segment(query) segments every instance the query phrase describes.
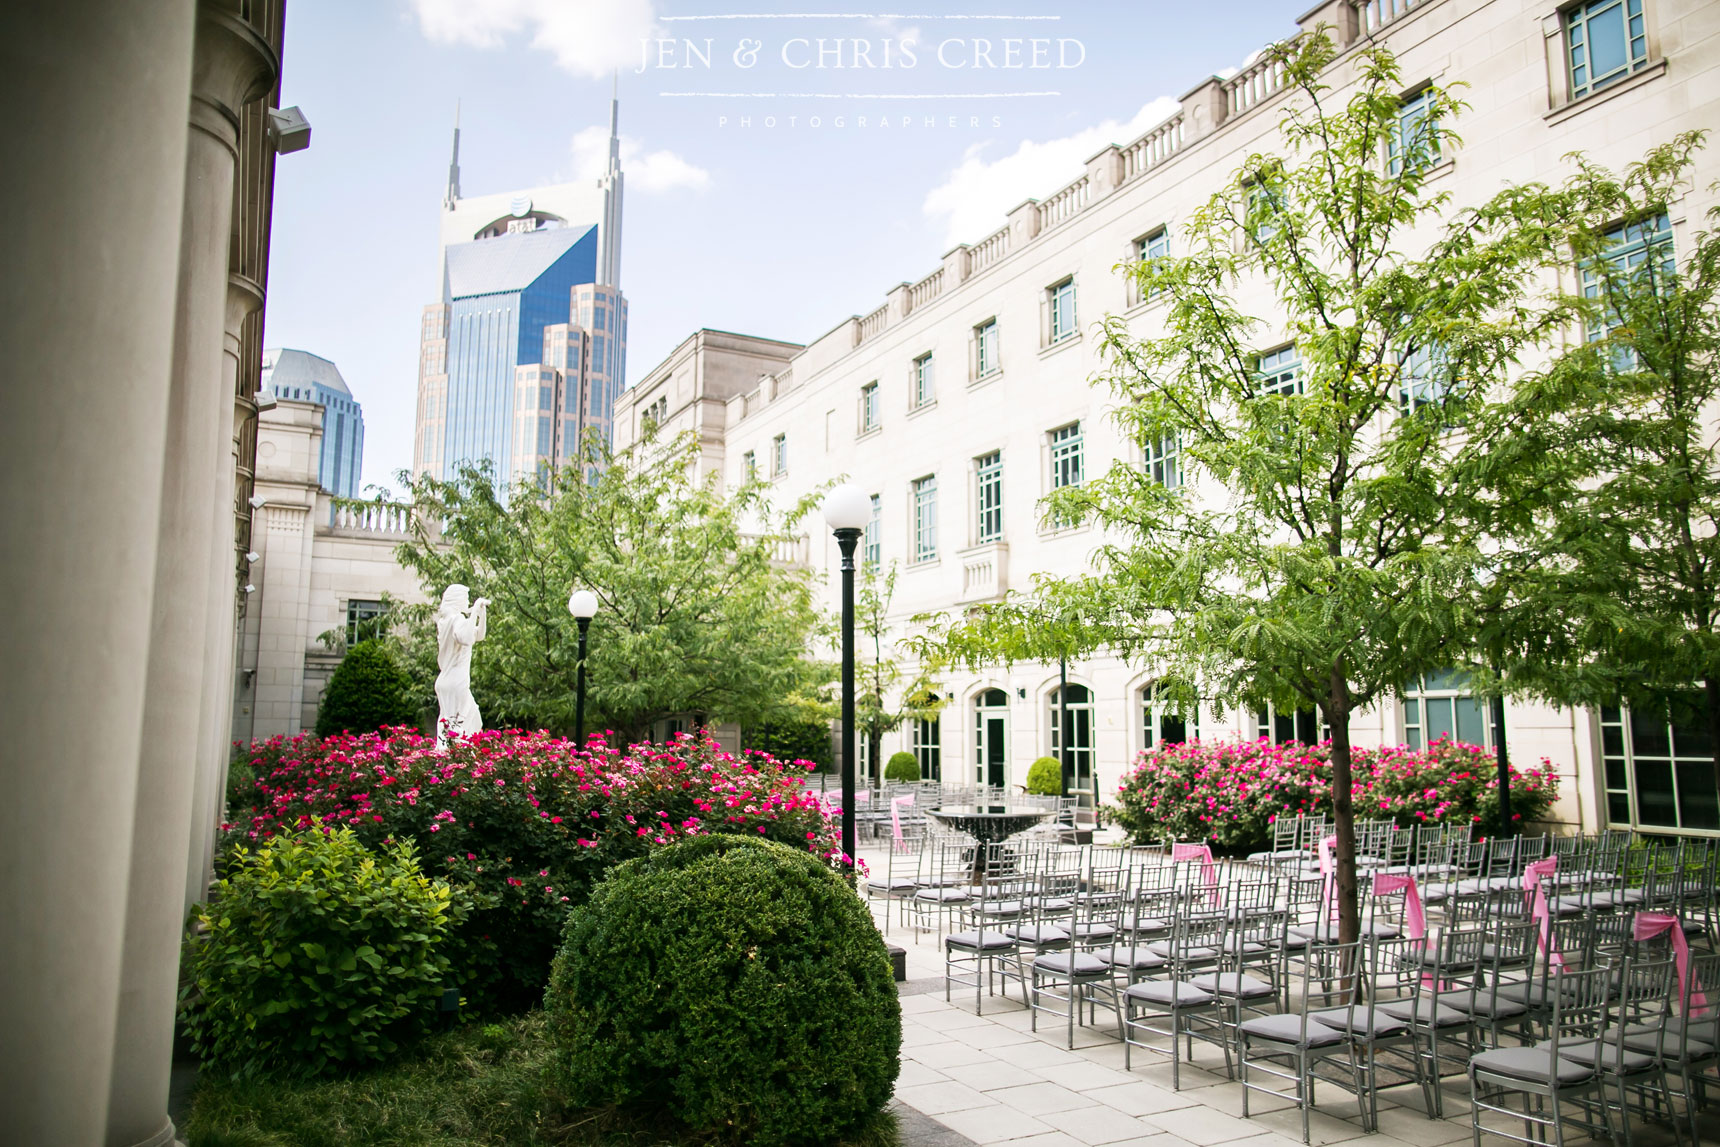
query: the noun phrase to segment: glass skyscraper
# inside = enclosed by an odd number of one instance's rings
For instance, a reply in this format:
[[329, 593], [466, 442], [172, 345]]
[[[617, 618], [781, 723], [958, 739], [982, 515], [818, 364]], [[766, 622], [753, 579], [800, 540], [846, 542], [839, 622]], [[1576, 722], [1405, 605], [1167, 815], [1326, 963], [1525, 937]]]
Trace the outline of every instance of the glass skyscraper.
[[264, 349], [259, 389], [272, 393], [277, 399], [317, 402], [324, 407], [323, 432], [318, 472], [320, 486], [338, 496], [352, 498], [360, 496], [364, 429], [362, 411], [333, 361], [297, 349]]

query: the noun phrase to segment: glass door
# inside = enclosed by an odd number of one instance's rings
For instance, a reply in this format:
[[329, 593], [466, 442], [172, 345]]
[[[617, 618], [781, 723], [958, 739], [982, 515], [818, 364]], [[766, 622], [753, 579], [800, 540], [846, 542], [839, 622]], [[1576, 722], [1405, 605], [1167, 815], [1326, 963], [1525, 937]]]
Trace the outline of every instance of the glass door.
[[1008, 695], [1000, 689], [989, 689], [975, 697], [976, 723], [976, 738], [975, 777], [977, 785], [1006, 789], [1008, 784], [1007, 729]]

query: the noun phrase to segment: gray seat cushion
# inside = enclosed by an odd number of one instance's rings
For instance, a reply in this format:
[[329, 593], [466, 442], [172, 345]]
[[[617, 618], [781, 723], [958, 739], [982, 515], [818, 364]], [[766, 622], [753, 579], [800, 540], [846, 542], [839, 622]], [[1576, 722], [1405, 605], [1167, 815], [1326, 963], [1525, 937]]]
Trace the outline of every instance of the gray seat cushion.
[[1593, 1077], [1593, 1069], [1583, 1064], [1555, 1055], [1548, 1049], [1538, 1047], [1528, 1048], [1519, 1047], [1494, 1049], [1474, 1056], [1470, 1061], [1470, 1069], [1528, 1082], [1545, 1084], [1553, 1082], [1555, 1075], [1559, 1085], [1572, 1085], [1581, 1083]]
[[1273, 996], [1277, 992], [1271, 983], [1241, 972], [1225, 972], [1191, 977], [1191, 983], [1202, 990], [1222, 995], [1252, 999]]
[[1254, 1041], [1288, 1045], [1303, 1048], [1315, 1048], [1342, 1044], [1347, 1037], [1336, 1028], [1317, 1022], [1310, 1016], [1304, 1028], [1302, 1016], [1292, 1014], [1281, 1014], [1256, 1018], [1245, 1021], [1238, 1028], [1245, 1042]]
[[1040, 971], [1060, 976], [1073, 975], [1078, 978], [1107, 977], [1112, 974], [1111, 964], [1093, 953], [1074, 951], [1061, 951], [1040, 955], [1033, 960], [1033, 967]]
[[971, 898], [967, 892], [957, 888], [932, 887], [919, 889], [915, 894], [914, 899], [922, 901], [951, 904], [969, 902]]
[[1131, 998], [1161, 1007], [1189, 1008], [1206, 1006], [1214, 1003], [1217, 998], [1187, 982], [1161, 980], [1149, 980], [1130, 985], [1124, 993]]
[[[1651, 1054], [1661, 1050], [1670, 1062], [1680, 1054], [1680, 1040], [1685, 1024], [1683, 1018], [1671, 1017], [1658, 1024], [1637, 1025], [1626, 1030], [1625, 1041], [1629, 1049]], [[1698, 1020], [1690, 1025], [1689, 1042], [1684, 1046], [1686, 1054], [1692, 1059], [1703, 1059], [1715, 1054], [1720, 1034], [1715, 1020]], [[1664, 1043], [1659, 1033], [1663, 1027], [1665, 1031]]]
[[[1625, 1048], [1622, 1053], [1615, 1041], [1608, 1040], [1599, 1045], [1598, 1066], [1604, 1071], [1615, 1074], [1630, 1074], [1653, 1068], [1657, 1062], [1654, 1056]], [[1557, 1048], [1559, 1057], [1593, 1068], [1597, 1066], [1597, 1048], [1593, 1040], [1584, 1040], [1577, 1043], [1564, 1043]], [[1536, 1047], [1551, 1049], [1551, 1041], [1544, 1041]]]
[[986, 901], [976, 904], [974, 911], [984, 916], [997, 917], [1019, 917], [1023, 910], [1022, 902], [1018, 901]]
[[1069, 935], [1059, 927], [1045, 924], [1019, 924], [1003, 928], [1003, 934], [1035, 947], [1049, 947], [1069, 943]]
[[1068, 929], [1074, 938], [1088, 942], [1108, 942], [1117, 932], [1113, 925], [1103, 922], [1092, 922], [1090, 923], [1076, 923]]
[[[1198, 947], [1188, 947], [1183, 955], [1186, 960], [1193, 962], [1206, 962], [1216, 960], [1220, 954], [1218, 948]], [[1155, 941], [1147, 946], [1149, 951], [1169, 959], [1173, 953], [1173, 947], [1171, 943], [1166, 941]]]
[[970, 950], [998, 951], [1012, 949], [1017, 942], [1011, 937], [999, 931], [987, 931], [982, 933], [975, 930], [948, 935], [945, 941], [946, 947]]
[[869, 891], [887, 893], [904, 893], [912, 891], [918, 886], [915, 880], [911, 878], [896, 878], [887, 880], [869, 880], [866, 886]]
[[1341, 1031], [1346, 1031], [1358, 1036], [1374, 1039], [1390, 1038], [1408, 1032], [1408, 1023], [1371, 1007], [1358, 1007], [1353, 1010], [1346, 1008], [1325, 1009], [1311, 1014], [1312, 1019]]
[[1471, 990], [1467, 991], [1439, 993], [1436, 1003], [1482, 1018], [1497, 1019], [1510, 1018], [1524, 1014], [1528, 1009], [1524, 1003], [1501, 996], [1494, 996], [1486, 990]]
[[1114, 968], [1142, 971], [1149, 971], [1164, 967], [1169, 962], [1163, 957], [1155, 954], [1143, 947], [1118, 946], [1096, 953]]
[[1395, 1019], [1420, 1026], [1429, 1026], [1437, 1028], [1465, 1025], [1472, 1021], [1469, 1013], [1436, 1004], [1428, 999], [1419, 998], [1414, 1000], [1399, 1000], [1379, 1005], [1379, 1010]]

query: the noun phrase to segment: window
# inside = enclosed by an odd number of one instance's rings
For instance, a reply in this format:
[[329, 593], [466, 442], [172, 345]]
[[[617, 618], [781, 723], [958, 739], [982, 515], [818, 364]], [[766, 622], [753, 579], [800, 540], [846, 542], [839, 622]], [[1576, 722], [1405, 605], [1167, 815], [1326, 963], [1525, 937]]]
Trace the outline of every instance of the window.
[[1599, 712], [1608, 821], [1622, 828], [1720, 830], [1720, 806], [1717, 802], [1710, 736], [1700, 694], [1692, 693], [1669, 696], [1663, 704], [1636, 707], [1603, 706]]
[[912, 751], [919, 764], [920, 776], [923, 781], [941, 781], [941, 720], [937, 717], [914, 719], [912, 723]]
[[1423, 749], [1443, 738], [1451, 741], [1488, 747], [1494, 744], [1489, 702], [1469, 694], [1467, 680], [1455, 671], [1447, 670], [1427, 675], [1402, 694], [1401, 704], [1405, 743], [1415, 749]]
[[[1091, 690], [1085, 686], [1071, 683], [1067, 687], [1068, 698], [1066, 707], [1060, 703], [1061, 690], [1053, 689], [1048, 696], [1049, 716], [1047, 723], [1050, 733], [1049, 755], [1063, 762], [1062, 747], [1067, 736], [1072, 774], [1068, 782], [1069, 795], [1079, 796], [1081, 808], [1092, 807], [1094, 802], [1093, 779], [1094, 742], [1093, 731], [1094, 706]], [[1066, 714], [1066, 723], [1059, 719]]]
[[931, 352], [914, 359], [913, 366], [912, 406], [916, 409], [932, 403], [935, 399], [933, 367], [933, 357]]
[[381, 601], [349, 600], [346, 606], [346, 618], [345, 635], [347, 647], [351, 648], [361, 642], [381, 637], [384, 632], [383, 616], [385, 611]]
[[772, 476], [777, 477], [787, 474], [788, 464], [785, 434], [779, 434], [772, 439]]
[[1388, 173], [1394, 177], [1405, 172], [1415, 173], [1437, 164], [1440, 159], [1437, 118], [1434, 109], [1432, 88], [1424, 88], [1419, 92], [1402, 100], [1388, 144]]
[[914, 514], [914, 561], [919, 562], [934, 560], [937, 556], [937, 489], [935, 476], [927, 476], [912, 482]]
[[864, 527], [862, 543], [862, 563], [868, 567], [877, 568], [881, 565], [881, 496], [873, 493], [870, 497], [870, 515]]
[[879, 427], [879, 405], [878, 382], [871, 382], [861, 388], [860, 416], [861, 432], [866, 433]]
[[1167, 696], [1168, 691], [1158, 682], [1141, 689], [1140, 698], [1143, 727], [1143, 747], [1149, 749], [1168, 745], [1200, 740], [1199, 707], [1182, 708]]
[[1592, 0], [1565, 11], [1565, 45], [1568, 59], [1571, 99], [1579, 99], [1603, 88], [1639, 70], [1647, 63], [1648, 55], [1642, 0]]
[[757, 469], [756, 452], [747, 450], [743, 455], [743, 473], [745, 482], [753, 482], [757, 477]]
[[1182, 473], [1180, 463], [1180, 442], [1177, 433], [1173, 431], [1149, 439], [1145, 449], [1145, 463], [1147, 472], [1152, 481], [1167, 489], [1176, 489], [1182, 485]]
[[[1162, 227], [1136, 241], [1136, 257], [1140, 263], [1152, 263], [1169, 255], [1169, 246], [1168, 229]], [[1159, 289], [1149, 289], [1142, 294], [1142, 302], [1155, 297], [1162, 293]]]
[[1049, 308], [1049, 343], [1055, 344], [1076, 334], [1076, 299], [1073, 278], [1069, 278], [1049, 288], [1047, 293]]
[[1258, 361], [1258, 394], [1263, 395], [1293, 396], [1302, 393], [1303, 387], [1300, 372], [1301, 363], [1296, 345], [1293, 343], [1277, 350], [1261, 355]]
[[991, 319], [974, 328], [975, 346], [975, 378], [984, 378], [1000, 370], [997, 341], [998, 334], [996, 319]]
[[1083, 481], [1083, 442], [1081, 423], [1077, 422], [1051, 432], [1051, 489], [1057, 489], [1080, 485]]
[[[1639, 289], [1645, 283], [1657, 293], [1675, 276], [1675, 255], [1671, 226], [1667, 214], [1662, 212], [1640, 223], [1621, 224], [1606, 232], [1608, 249], [1599, 266], [1592, 264], [1583, 267], [1581, 274], [1582, 293], [1588, 299], [1603, 299], [1609, 295]], [[1590, 342], [1604, 338], [1620, 325], [1621, 318], [1610, 310], [1588, 326], [1587, 336]], [[1634, 351], [1621, 346], [1615, 356], [1615, 366], [1621, 370], [1634, 369]]]
[[1399, 364], [1400, 407], [1407, 412], [1442, 402], [1452, 389], [1451, 369], [1444, 346], [1434, 344], [1417, 348], [1401, 356]]
[[975, 458], [977, 520], [975, 539], [977, 543], [988, 543], [1000, 541], [1003, 535], [1002, 498], [1002, 464], [1000, 450]]
[[1255, 181], [1247, 185], [1246, 198], [1247, 224], [1251, 235], [1257, 243], [1264, 244], [1276, 235], [1280, 225], [1279, 216], [1288, 205], [1283, 190], [1266, 183]]
[[1256, 711], [1256, 736], [1276, 744], [1296, 741], [1305, 744], [1317, 744], [1329, 737], [1329, 729], [1313, 707], [1303, 708], [1289, 713], [1279, 711], [1274, 704]]

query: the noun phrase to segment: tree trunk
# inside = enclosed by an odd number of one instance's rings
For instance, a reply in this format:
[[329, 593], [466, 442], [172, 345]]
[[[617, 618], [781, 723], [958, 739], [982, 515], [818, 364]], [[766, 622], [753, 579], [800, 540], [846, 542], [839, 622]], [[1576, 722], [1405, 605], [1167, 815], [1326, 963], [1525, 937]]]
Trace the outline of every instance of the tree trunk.
[[869, 758], [868, 756], [869, 784], [874, 790], [881, 789], [882, 781], [882, 766], [880, 761], [881, 751], [881, 732], [875, 732], [868, 735]]
[[1354, 818], [1352, 799], [1352, 760], [1349, 723], [1351, 707], [1347, 681], [1339, 668], [1334, 666], [1331, 675], [1328, 699], [1323, 706], [1331, 737], [1332, 788], [1335, 832], [1336, 892], [1339, 914], [1339, 943], [1350, 943], [1359, 939], [1359, 905]]

